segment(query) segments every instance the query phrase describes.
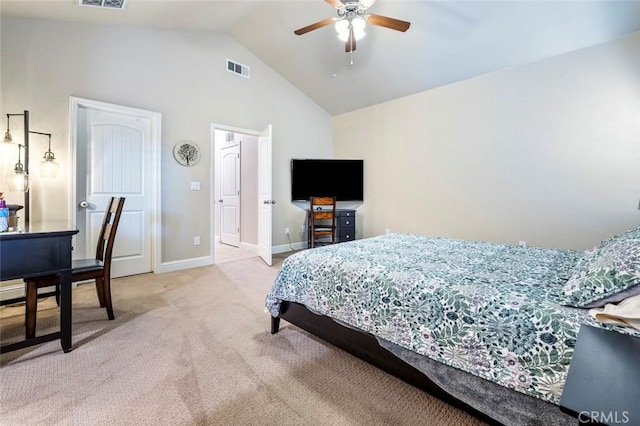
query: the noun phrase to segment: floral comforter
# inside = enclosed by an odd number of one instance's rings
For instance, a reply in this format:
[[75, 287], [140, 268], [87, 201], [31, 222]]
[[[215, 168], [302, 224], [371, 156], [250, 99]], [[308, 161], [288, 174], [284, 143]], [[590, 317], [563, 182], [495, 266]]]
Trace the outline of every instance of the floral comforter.
[[383, 236], [302, 251], [285, 260], [265, 301], [270, 314], [278, 317], [281, 301], [286, 300], [303, 304], [316, 313], [323, 314], [423, 355], [526, 394], [558, 404], [581, 323], [594, 324], [587, 310], [560, 306], [556, 301], [580, 254], [579, 252], [428, 237], [406, 234], [391, 234]]

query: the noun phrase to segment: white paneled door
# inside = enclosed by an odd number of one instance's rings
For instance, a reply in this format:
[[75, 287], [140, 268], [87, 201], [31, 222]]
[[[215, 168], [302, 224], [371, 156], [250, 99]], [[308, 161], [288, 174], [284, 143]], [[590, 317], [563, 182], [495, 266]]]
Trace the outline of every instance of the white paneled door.
[[220, 229], [220, 242], [232, 246], [239, 247], [240, 243], [240, 144], [236, 144], [231, 146], [226, 146], [221, 149], [220, 170], [221, 183], [220, 214], [221, 218]]
[[156, 184], [152, 178], [152, 120], [148, 117], [122, 112], [80, 107], [77, 112], [76, 143], [76, 198], [77, 202], [76, 225], [79, 231], [73, 256], [81, 258], [94, 256], [99, 231], [109, 199], [113, 196], [122, 196], [126, 198], [124, 208], [117, 231], [112, 260], [112, 276], [117, 277], [143, 273], [152, 271], [151, 213], [153, 209], [153, 192], [150, 187]]

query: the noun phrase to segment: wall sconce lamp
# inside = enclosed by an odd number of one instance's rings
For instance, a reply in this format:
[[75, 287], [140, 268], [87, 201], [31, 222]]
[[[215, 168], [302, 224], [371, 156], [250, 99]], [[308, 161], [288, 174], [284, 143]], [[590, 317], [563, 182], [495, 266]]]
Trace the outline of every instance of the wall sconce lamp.
[[59, 164], [55, 160], [55, 154], [51, 150], [51, 133], [45, 133], [30, 131], [30, 133], [48, 136], [48, 150], [44, 154], [43, 159], [40, 163], [40, 176], [48, 178], [56, 178], [59, 167]]

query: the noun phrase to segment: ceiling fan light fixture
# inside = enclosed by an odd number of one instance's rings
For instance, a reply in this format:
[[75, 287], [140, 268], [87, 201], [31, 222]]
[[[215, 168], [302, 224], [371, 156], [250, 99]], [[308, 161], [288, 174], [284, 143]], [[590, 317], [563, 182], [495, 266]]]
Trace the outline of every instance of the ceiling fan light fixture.
[[351, 20], [351, 24], [354, 28], [354, 32], [358, 32], [359, 31], [364, 32], [365, 22], [365, 20], [361, 17], [356, 17]]
[[337, 30], [338, 37], [341, 41], [345, 42], [348, 40], [349, 34], [350, 23], [348, 19], [344, 18], [346, 19], [341, 19], [337, 21], [336, 20], [335, 26], [336, 32]]
[[335, 28], [338, 34], [339, 39], [344, 42], [348, 41], [350, 29], [352, 28], [354, 32], [354, 36], [356, 40], [362, 39], [366, 34], [364, 30], [365, 24], [365, 20], [362, 18], [357, 17], [357, 18], [350, 19], [346, 18], [338, 20], [335, 24]]
[[[374, 4], [376, 0], [323, 0], [327, 3], [333, 6], [337, 9], [337, 17], [324, 19], [307, 26], [294, 30], [294, 34], [299, 36], [320, 28], [331, 25], [333, 23], [339, 39], [345, 43], [345, 52], [350, 54], [352, 58], [357, 45], [356, 41], [360, 40], [366, 35], [365, 28], [367, 24], [386, 28], [402, 32], [406, 32], [412, 23], [405, 21], [381, 15], [367, 13], [367, 9]], [[350, 63], [353, 64], [353, 58]]]
[[348, 32], [349, 27], [349, 23], [348, 19], [344, 18], [345, 19], [340, 19], [336, 21], [335, 26], [335, 28], [338, 34], [345, 32], [349, 33]]
[[351, 23], [354, 33], [354, 37], [358, 40], [362, 39], [365, 35], [365, 30], [364, 32], [365, 25], [365, 21], [362, 17], [357, 17], [352, 20]]

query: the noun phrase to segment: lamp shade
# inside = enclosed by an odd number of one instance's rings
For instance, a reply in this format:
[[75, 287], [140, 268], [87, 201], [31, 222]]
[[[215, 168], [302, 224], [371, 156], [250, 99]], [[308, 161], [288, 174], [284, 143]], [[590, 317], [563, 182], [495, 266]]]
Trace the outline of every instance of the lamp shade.
[[7, 129], [4, 136], [3, 142], [8, 143], [12, 143], [13, 141], [12, 136], [9, 129]]
[[54, 159], [45, 159], [40, 162], [40, 176], [47, 178], [54, 178], [57, 176], [59, 165]]
[[19, 170], [16, 168], [12, 174], [7, 175], [7, 184], [10, 191], [19, 192], [27, 192], [29, 188], [29, 176], [23, 170]]
[[18, 145], [18, 161], [15, 165], [13, 172], [7, 176], [7, 183], [10, 191], [19, 192], [27, 192], [29, 188], [29, 177], [25, 170], [24, 166], [21, 161], [21, 153], [22, 145]]
[[44, 155], [43, 159], [40, 163], [40, 176], [47, 178], [56, 178], [59, 167], [59, 164], [55, 160], [55, 156], [53, 152], [49, 149]]
[[335, 22], [335, 28], [338, 34], [338, 38], [342, 41], [346, 42], [349, 38], [350, 29], [353, 29], [355, 39], [359, 40], [365, 36], [365, 19], [358, 17], [350, 19], [346, 17]]

